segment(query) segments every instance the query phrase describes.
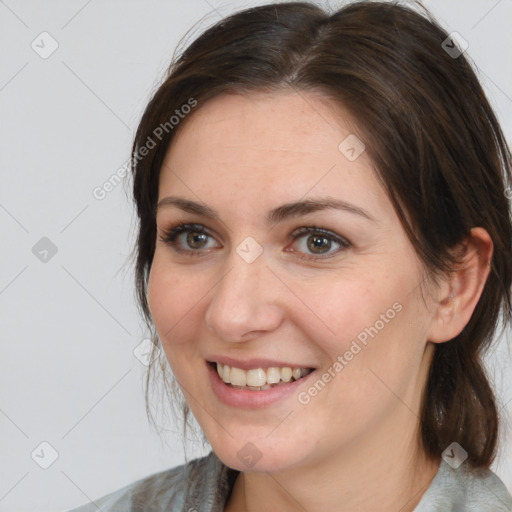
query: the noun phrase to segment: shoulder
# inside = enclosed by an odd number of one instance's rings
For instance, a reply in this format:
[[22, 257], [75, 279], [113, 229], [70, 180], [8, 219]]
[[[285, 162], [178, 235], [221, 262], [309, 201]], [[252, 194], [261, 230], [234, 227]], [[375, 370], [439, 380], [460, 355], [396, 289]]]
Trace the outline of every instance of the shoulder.
[[197, 503], [212, 503], [223, 502], [231, 487], [237, 472], [228, 468], [211, 452], [208, 456], [193, 460], [180, 466], [154, 474], [134, 482], [116, 491], [94, 500], [68, 512], [96, 512], [100, 510], [104, 512], [164, 512], [176, 510], [187, 510], [186, 505], [193, 509]]
[[452, 511], [477, 512], [485, 511], [494, 512], [512, 512], [512, 498], [506, 487], [499, 477], [489, 469], [473, 469], [465, 464], [455, 469], [442, 460], [438, 471], [414, 512], [448, 512]]

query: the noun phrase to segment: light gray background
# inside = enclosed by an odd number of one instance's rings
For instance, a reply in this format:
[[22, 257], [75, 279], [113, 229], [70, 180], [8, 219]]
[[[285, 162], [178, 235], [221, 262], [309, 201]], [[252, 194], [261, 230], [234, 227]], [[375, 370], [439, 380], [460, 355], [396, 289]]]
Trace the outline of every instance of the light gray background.
[[[0, 74], [0, 147], [1, 159], [0, 206], [1, 239], [0, 262], [0, 330], [1, 340], [0, 377], [0, 508], [2, 512], [67, 510], [157, 471], [183, 463], [184, 456], [178, 428], [166, 423], [163, 443], [149, 426], [144, 413], [143, 378], [146, 367], [131, 353], [146, 335], [134, 303], [131, 267], [126, 263], [134, 241], [134, 214], [121, 184], [99, 201], [92, 192], [126, 163], [133, 133], [149, 95], [159, 81], [180, 38], [199, 20], [206, 16], [193, 35], [238, 8], [265, 2], [206, 0], [169, 1], [113, 0], [34, 1], [0, 0], [0, 44], [2, 56]], [[426, 4], [449, 31], [457, 31], [464, 37], [510, 142], [512, 135], [512, 106], [511, 35], [512, 1], [460, 1], [430, 0]], [[488, 360], [507, 418], [512, 410], [512, 378], [510, 350], [502, 342]], [[512, 491], [512, 441], [508, 433], [493, 468]], [[39, 261], [31, 249], [44, 236], [57, 246], [57, 253], [46, 262]], [[40, 52], [49, 50], [51, 41], [38, 35], [45, 30], [58, 42], [58, 49], [44, 60], [30, 45], [35, 40]], [[41, 463], [50, 462], [51, 451], [40, 442], [48, 442], [59, 454], [49, 469], [42, 469], [31, 456]], [[191, 456], [202, 453], [199, 444], [188, 451]]]

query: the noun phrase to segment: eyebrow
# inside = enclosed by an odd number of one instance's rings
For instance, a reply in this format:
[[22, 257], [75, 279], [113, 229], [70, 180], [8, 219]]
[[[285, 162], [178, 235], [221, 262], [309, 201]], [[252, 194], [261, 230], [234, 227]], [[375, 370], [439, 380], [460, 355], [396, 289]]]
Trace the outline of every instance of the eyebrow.
[[[330, 209], [342, 210], [362, 217], [372, 221], [376, 221], [376, 219], [361, 207], [352, 204], [345, 201], [330, 197], [304, 200], [286, 203], [269, 211], [266, 215], [266, 221], [268, 225], [278, 223], [290, 218], [294, 218], [306, 215], [315, 212]], [[157, 209], [164, 207], [174, 206], [184, 211], [213, 219], [220, 222], [220, 218], [217, 212], [206, 205], [184, 198], [173, 196], [169, 196], [160, 200], [157, 205]]]

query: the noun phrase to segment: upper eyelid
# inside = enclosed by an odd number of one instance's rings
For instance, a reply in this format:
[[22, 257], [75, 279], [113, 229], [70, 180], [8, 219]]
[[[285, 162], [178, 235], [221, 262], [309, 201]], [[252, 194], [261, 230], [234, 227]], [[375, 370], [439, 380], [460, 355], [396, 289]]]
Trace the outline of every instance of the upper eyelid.
[[[168, 238], [173, 234], [177, 237], [184, 233], [191, 232], [196, 232], [203, 233], [212, 238], [216, 239], [216, 237], [212, 234], [211, 230], [202, 224], [198, 223], [179, 222], [168, 228], [161, 228], [161, 229], [157, 227], [157, 231], [161, 240], [165, 242], [167, 238]], [[196, 228], [199, 226], [199, 229]]]
[[[199, 227], [198, 232], [202, 232], [214, 237], [215, 230], [213, 230], [201, 223], [191, 222], [178, 222], [167, 228], [157, 228], [157, 231], [166, 236], [175, 230], [179, 230], [179, 234], [189, 231], [193, 231]], [[290, 235], [299, 231], [304, 231], [298, 235], [304, 235], [316, 231], [323, 234], [346, 241], [348, 243], [350, 243], [348, 239], [332, 230], [318, 226], [308, 225], [303, 225], [293, 229]]]
[[325, 235], [333, 239], [338, 241], [341, 245], [352, 245], [350, 241], [345, 237], [329, 229], [316, 226], [302, 226], [295, 229], [293, 232], [297, 234], [293, 236], [295, 239], [299, 238], [308, 234], [313, 234], [317, 233]]

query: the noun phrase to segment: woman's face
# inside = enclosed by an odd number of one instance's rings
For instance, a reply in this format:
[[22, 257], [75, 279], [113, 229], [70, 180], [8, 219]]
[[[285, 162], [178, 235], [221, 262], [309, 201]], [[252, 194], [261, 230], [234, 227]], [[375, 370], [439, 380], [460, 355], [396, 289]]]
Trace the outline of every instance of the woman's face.
[[[431, 344], [426, 345], [433, 317], [428, 298], [422, 294], [423, 269], [387, 196], [374, 175], [369, 157], [350, 127], [348, 113], [312, 93], [283, 92], [245, 96], [223, 95], [207, 102], [187, 119], [166, 155], [159, 182], [158, 237], [149, 280], [148, 301], [165, 354], [194, 415], [218, 456], [228, 465], [240, 470], [273, 472], [353, 457], [378, 458], [378, 449], [391, 453], [398, 436], [400, 444], [415, 443], [421, 395], [431, 356]], [[178, 234], [169, 237], [169, 230], [179, 223], [194, 224]], [[253, 389], [239, 389], [221, 381], [215, 363], [228, 380]], [[339, 204], [324, 207], [333, 200]]]

